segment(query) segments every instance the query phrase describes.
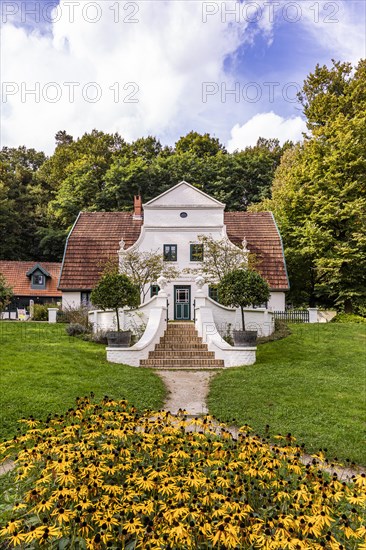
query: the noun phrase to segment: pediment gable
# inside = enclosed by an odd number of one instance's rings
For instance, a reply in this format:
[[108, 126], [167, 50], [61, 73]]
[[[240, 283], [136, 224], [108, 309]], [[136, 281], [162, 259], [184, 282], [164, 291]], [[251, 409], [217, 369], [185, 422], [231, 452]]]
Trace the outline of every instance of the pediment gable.
[[217, 208], [224, 209], [225, 205], [187, 182], [183, 181], [174, 186], [154, 199], [143, 205], [144, 209], [155, 208], [195, 208], [199, 207], [204, 208]]

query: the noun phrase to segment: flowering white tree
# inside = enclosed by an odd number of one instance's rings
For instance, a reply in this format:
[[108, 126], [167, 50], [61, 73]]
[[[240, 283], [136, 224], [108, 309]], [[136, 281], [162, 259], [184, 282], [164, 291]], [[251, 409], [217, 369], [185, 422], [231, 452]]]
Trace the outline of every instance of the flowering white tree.
[[157, 251], [140, 251], [136, 249], [130, 250], [124, 250], [121, 245], [119, 256], [119, 272], [127, 275], [140, 290], [141, 300], [143, 304], [150, 289], [150, 285], [156, 283], [159, 276], [162, 275], [169, 281], [178, 278], [179, 272], [176, 268], [164, 260], [162, 254]]
[[236, 269], [245, 269], [254, 265], [255, 261], [255, 256], [249, 252], [245, 238], [241, 248], [235, 245], [227, 238], [215, 239], [210, 235], [199, 235], [198, 239], [203, 248], [203, 257], [201, 265], [199, 268], [185, 270], [194, 273], [201, 273], [207, 283], [215, 284], [220, 282], [224, 276]]

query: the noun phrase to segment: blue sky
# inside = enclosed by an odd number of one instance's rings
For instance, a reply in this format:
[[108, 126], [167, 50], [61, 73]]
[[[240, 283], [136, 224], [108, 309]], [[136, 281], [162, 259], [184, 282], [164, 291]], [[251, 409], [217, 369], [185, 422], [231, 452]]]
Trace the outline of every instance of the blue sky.
[[92, 1], [87, 0], [18, 2], [11, 0], [1, 0], [2, 28], [2, 103], [1, 145], [13, 146], [24, 145], [52, 153], [56, 131], [64, 129], [76, 137], [94, 128], [112, 132], [117, 131], [128, 140], [151, 134], [160, 138], [163, 143], [172, 144], [191, 129], [217, 136], [231, 150], [253, 144], [260, 136], [299, 140], [305, 127], [299, 104], [294, 100], [296, 91], [317, 63], [330, 65], [332, 58], [354, 63], [366, 56], [365, 35], [365, 4], [364, 0], [304, 1], [269, 0], [216, 2], [196, 0]]

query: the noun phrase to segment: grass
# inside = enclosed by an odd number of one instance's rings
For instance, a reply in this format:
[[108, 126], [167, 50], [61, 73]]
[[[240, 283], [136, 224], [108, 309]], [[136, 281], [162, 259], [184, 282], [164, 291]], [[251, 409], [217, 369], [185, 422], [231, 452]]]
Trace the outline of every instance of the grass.
[[255, 365], [226, 370], [216, 375], [212, 382], [208, 400], [209, 412], [224, 421], [235, 420], [235, 424], [249, 423], [258, 434], [265, 434], [267, 424], [271, 435], [290, 433], [311, 452], [326, 448], [328, 457], [353, 461], [357, 464], [366, 465], [365, 443], [366, 411], [366, 325], [350, 324], [331, 324], [291, 325], [292, 334], [285, 339], [260, 345], [257, 352], [257, 361]]
[[63, 413], [70, 407], [74, 406], [76, 397], [86, 395], [93, 391], [97, 399], [107, 395], [116, 398], [125, 398], [139, 408], [160, 409], [165, 395], [164, 385], [158, 376], [148, 369], [139, 369], [122, 365], [107, 363], [105, 356], [105, 346], [83, 341], [66, 335], [65, 325], [51, 325], [39, 323], [0, 322], [0, 416], [0, 438], [8, 438], [13, 436], [18, 426], [17, 420], [23, 417], [45, 418], [48, 414]]

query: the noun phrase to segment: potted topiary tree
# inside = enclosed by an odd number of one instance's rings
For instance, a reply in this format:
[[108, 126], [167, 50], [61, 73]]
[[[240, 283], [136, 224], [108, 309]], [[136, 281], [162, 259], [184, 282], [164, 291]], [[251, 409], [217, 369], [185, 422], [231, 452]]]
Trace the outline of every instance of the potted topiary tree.
[[266, 281], [255, 271], [251, 269], [238, 269], [232, 271], [223, 277], [218, 286], [218, 290], [220, 301], [223, 305], [234, 307], [240, 307], [242, 320], [242, 330], [233, 330], [234, 346], [246, 346], [255, 345], [257, 337], [257, 331], [248, 331], [245, 329], [244, 308], [250, 306], [255, 306], [267, 301], [270, 295], [269, 287]]
[[118, 273], [118, 271], [112, 271], [104, 273], [91, 294], [90, 298], [93, 305], [104, 310], [111, 309], [116, 312], [117, 331], [109, 331], [107, 334], [108, 345], [112, 347], [128, 347], [131, 339], [131, 331], [122, 331], [120, 325], [118, 309], [125, 307], [136, 308], [140, 302], [140, 295], [138, 289], [126, 275]]

